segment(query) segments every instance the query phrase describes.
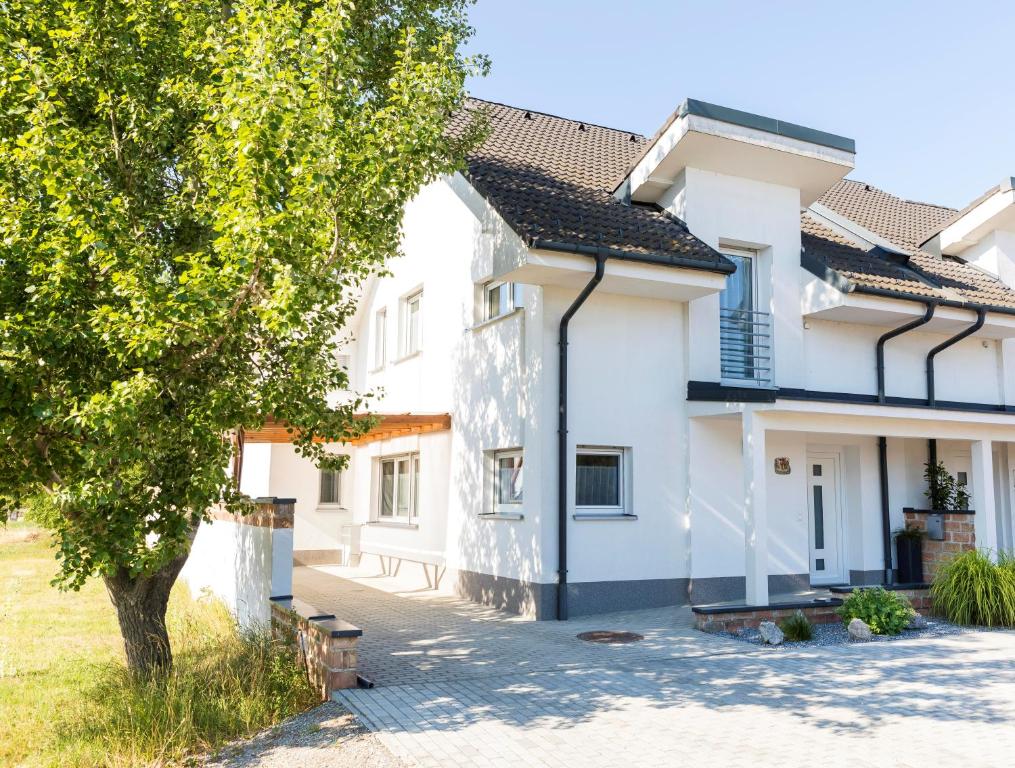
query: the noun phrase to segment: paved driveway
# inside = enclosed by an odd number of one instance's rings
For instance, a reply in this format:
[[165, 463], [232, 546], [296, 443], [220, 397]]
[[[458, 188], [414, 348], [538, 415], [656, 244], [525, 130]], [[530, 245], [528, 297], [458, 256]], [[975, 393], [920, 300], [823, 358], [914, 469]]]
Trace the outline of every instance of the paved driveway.
[[[568, 622], [528, 622], [448, 596], [404, 589], [394, 580], [336, 569], [298, 569], [295, 593], [365, 628], [360, 665], [379, 687], [341, 692], [338, 697], [397, 754], [425, 766], [710, 766], [966, 766], [1010, 765], [1015, 753], [1015, 635], [1006, 632], [970, 633], [943, 638], [806, 650], [760, 649], [694, 632], [686, 608], [613, 614]], [[594, 628], [634, 630], [647, 639], [631, 646], [598, 646], [576, 640], [575, 633]]]

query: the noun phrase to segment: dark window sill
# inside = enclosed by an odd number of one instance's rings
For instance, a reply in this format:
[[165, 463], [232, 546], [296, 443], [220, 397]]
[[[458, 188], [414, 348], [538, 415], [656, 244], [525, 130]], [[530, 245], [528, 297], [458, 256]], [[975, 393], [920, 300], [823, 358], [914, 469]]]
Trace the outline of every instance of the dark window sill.
[[634, 521], [638, 519], [638, 516], [634, 514], [627, 514], [619, 513], [615, 514], [603, 513], [577, 513], [573, 515], [573, 519], [577, 521], [610, 521], [627, 520]]
[[479, 519], [494, 520], [519, 521], [524, 519], [523, 514], [486, 513], [478, 515]]

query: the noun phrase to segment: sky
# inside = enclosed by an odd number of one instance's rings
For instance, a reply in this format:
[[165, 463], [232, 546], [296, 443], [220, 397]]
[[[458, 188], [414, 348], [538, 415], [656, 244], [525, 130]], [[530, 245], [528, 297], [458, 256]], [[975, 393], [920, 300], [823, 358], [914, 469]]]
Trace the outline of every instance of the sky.
[[857, 143], [856, 169], [849, 175], [907, 199], [962, 207], [1007, 176], [1015, 176], [1015, 3], [983, 0], [847, 2], [768, 0], [479, 0], [469, 16], [476, 33], [467, 50], [487, 54], [493, 63], [490, 75], [468, 82], [472, 96], [651, 135], [687, 96], [851, 137]]

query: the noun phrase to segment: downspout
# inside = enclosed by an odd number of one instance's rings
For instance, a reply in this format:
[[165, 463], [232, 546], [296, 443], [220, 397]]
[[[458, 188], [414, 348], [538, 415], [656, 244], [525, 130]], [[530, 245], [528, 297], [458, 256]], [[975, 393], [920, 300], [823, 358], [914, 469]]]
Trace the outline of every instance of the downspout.
[[927, 395], [928, 405], [932, 407], [936, 406], [934, 360], [937, 354], [980, 330], [984, 325], [986, 317], [986, 310], [983, 306], [977, 310], [977, 320], [969, 327], [938, 345], [929, 351], [926, 358]]
[[[977, 314], [977, 318], [973, 325], [938, 345], [928, 352], [926, 359], [926, 384], [928, 405], [932, 407], [936, 406], [935, 373], [934, 361], [937, 354], [980, 330], [984, 324], [986, 316], [986, 307], [980, 307]], [[938, 463], [937, 440], [932, 438], [928, 440], [928, 463], [935, 467]], [[933, 499], [937, 497], [936, 473], [931, 472], [930, 477], [930, 484], [931, 498]]]
[[[891, 542], [890, 506], [888, 481], [887, 440], [886, 436], [879, 436], [878, 441], [881, 514], [883, 549], [884, 583], [889, 585], [894, 582], [894, 577]], [[927, 302], [924, 316], [885, 333], [877, 340], [876, 351], [878, 402], [883, 405], [886, 401], [885, 382], [885, 356], [884, 349], [886, 342], [928, 323], [933, 317], [936, 305], [932, 302]]]
[[887, 453], [887, 439], [884, 435], [878, 438], [880, 491], [884, 561], [884, 584], [889, 585], [894, 583], [894, 576], [891, 543], [889, 496]]
[[877, 380], [878, 394], [878, 403], [883, 405], [886, 401], [885, 386], [885, 362], [884, 347], [886, 342], [892, 339], [928, 323], [933, 317], [936, 306], [935, 302], [927, 302], [924, 316], [885, 333], [878, 339], [876, 347]]
[[568, 326], [571, 319], [603, 279], [605, 269], [606, 253], [596, 253], [595, 274], [589, 282], [561, 317], [559, 328], [559, 363], [558, 380], [559, 384], [558, 399], [559, 404], [558, 425], [558, 565], [557, 620], [563, 621], [568, 619], [567, 594], [567, 480], [568, 476], [567, 413]]

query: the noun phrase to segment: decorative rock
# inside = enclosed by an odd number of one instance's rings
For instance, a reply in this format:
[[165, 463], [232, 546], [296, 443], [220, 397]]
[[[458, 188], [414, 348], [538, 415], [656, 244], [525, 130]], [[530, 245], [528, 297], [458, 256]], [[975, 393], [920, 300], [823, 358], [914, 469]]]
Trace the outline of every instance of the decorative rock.
[[849, 623], [847, 629], [850, 640], [855, 641], [864, 642], [872, 640], [873, 634], [871, 628], [865, 622], [858, 618], [854, 618]]
[[908, 630], [919, 630], [926, 629], [928, 625], [927, 619], [922, 615], [916, 612], [911, 618], [909, 623], [906, 628]]
[[769, 645], [779, 645], [783, 643], [784, 639], [784, 634], [774, 622], [768, 621], [762, 621], [759, 626], [759, 630], [763, 643]]

